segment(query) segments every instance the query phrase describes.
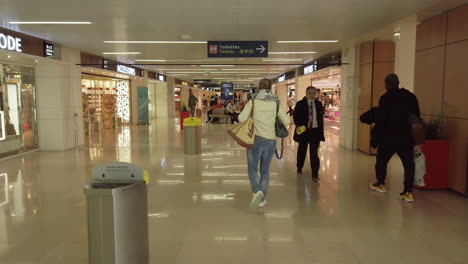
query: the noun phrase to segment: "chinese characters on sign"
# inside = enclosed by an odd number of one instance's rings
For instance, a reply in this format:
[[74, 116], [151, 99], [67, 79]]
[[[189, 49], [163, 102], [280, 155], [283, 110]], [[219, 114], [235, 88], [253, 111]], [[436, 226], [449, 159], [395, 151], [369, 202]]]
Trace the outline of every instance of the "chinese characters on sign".
[[268, 41], [209, 41], [207, 47], [208, 57], [268, 57]]

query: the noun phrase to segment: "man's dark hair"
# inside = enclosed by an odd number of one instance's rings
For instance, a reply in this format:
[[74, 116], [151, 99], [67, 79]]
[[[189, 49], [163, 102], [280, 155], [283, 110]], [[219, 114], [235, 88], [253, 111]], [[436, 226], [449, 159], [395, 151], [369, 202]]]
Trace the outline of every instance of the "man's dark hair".
[[398, 89], [399, 87], [400, 82], [398, 76], [395, 74], [389, 74], [385, 79], [385, 83], [387, 90]]
[[313, 86], [310, 86], [306, 88], [306, 92], [309, 92], [309, 90], [313, 89], [317, 90], [317, 88]]

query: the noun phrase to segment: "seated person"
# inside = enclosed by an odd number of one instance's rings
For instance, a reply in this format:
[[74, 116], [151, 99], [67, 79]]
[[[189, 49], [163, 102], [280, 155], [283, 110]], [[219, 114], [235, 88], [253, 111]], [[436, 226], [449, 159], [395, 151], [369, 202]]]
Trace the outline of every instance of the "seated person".
[[231, 120], [232, 124], [240, 122], [238, 121], [238, 117], [239, 113], [238, 109], [235, 104], [234, 100], [231, 100], [229, 104], [228, 104], [226, 109], [226, 113], [231, 116]]
[[[214, 106], [209, 109], [207, 113], [208, 117], [208, 120], [211, 120], [211, 116], [213, 112], [214, 109], [223, 108], [224, 108], [224, 104], [222, 100], [220, 99], [219, 98], [217, 105]], [[214, 117], [213, 122], [218, 122], [219, 120], [219, 118], [215, 118]]]

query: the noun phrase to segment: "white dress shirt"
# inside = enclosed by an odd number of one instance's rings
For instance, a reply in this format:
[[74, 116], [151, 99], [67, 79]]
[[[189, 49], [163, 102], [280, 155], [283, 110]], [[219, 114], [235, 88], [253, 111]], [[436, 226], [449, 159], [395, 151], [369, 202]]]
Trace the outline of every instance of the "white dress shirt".
[[[313, 128], [318, 128], [317, 114], [317, 110], [315, 104], [315, 100], [308, 100], [308, 103], [309, 117], [310, 118], [310, 108], [312, 104], [313, 110]], [[307, 124], [307, 128], [309, 128], [310, 123], [310, 119], [309, 121], [309, 124]]]

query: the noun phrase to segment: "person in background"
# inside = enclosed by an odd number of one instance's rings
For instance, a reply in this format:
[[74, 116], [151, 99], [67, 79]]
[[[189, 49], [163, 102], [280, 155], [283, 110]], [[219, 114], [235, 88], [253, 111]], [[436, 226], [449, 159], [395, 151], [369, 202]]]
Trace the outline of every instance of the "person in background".
[[411, 115], [420, 116], [419, 104], [416, 96], [409, 91], [403, 88], [399, 88], [399, 80], [398, 76], [394, 74], [389, 74], [385, 80], [385, 86], [387, 91], [380, 99], [377, 114], [376, 123], [379, 128], [379, 144], [377, 152], [375, 169], [376, 173], [377, 182], [370, 185], [371, 189], [377, 192], [386, 193], [387, 189], [385, 184], [387, 171], [387, 165], [392, 156], [396, 153], [401, 159], [404, 169], [404, 189], [400, 196], [401, 199], [407, 202], [414, 202], [413, 188], [415, 175], [415, 166], [413, 154], [414, 147], [409, 120]]
[[288, 100], [288, 104], [289, 110], [287, 113], [288, 114], [291, 116], [293, 116], [293, 109], [295, 102], [295, 98], [293, 94], [293, 92], [290, 92]]
[[324, 132], [324, 108], [321, 102], [316, 99], [318, 91], [315, 87], [309, 86], [306, 90], [306, 96], [302, 101], [297, 102], [294, 113], [294, 122], [296, 126], [296, 130], [294, 134], [294, 141], [298, 142], [299, 144], [297, 155], [297, 173], [302, 174], [307, 152], [307, 148], [309, 147], [310, 158], [310, 162], [312, 173], [312, 178], [314, 182], [319, 182], [319, 176], [320, 160], [318, 156], [318, 151], [321, 141], [325, 141]]
[[231, 100], [227, 106], [226, 111], [227, 114], [231, 116], [231, 122], [232, 124], [240, 122], [238, 120], [239, 111], [236, 108], [236, 106], [234, 100]]
[[[247, 120], [253, 107], [253, 119], [255, 127], [255, 140], [253, 149], [247, 149], [248, 173], [253, 193], [253, 195], [250, 206], [254, 208], [264, 208], [267, 202], [265, 198], [268, 192], [269, 180], [269, 172], [270, 166], [276, 147], [275, 121], [277, 116], [286, 127], [289, 125], [290, 119], [280, 105], [277, 113], [277, 103], [279, 103], [278, 97], [271, 92], [271, 81], [268, 79], [262, 79], [259, 84], [259, 89], [258, 93], [254, 99], [249, 101], [239, 116], [239, 121], [244, 122]], [[258, 169], [260, 165], [260, 180], [258, 177]]]
[[195, 117], [196, 108], [198, 101], [197, 97], [194, 96], [191, 90], [189, 90], [189, 99], [188, 103], [190, 108], [192, 118], [193, 117]]
[[[217, 104], [209, 109], [207, 113], [208, 117], [208, 120], [210, 120], [214, 109], [223, 108], [224, 108], [224, 102], [220, 99], [219, 98]], [[213, 120], [213, 122], [217, 122], [219, 120], [215, 119], [217, 120]]]
[[325, 109], [328, 109], [330, 103], [330, 99], [328, 95], [326, 94], [328, 93], [323, 93], [323, 104]]
[[203, 107], [207, 107], [207, 101], [206, 96], [207, 95], [203, 94], [202, 101]]

